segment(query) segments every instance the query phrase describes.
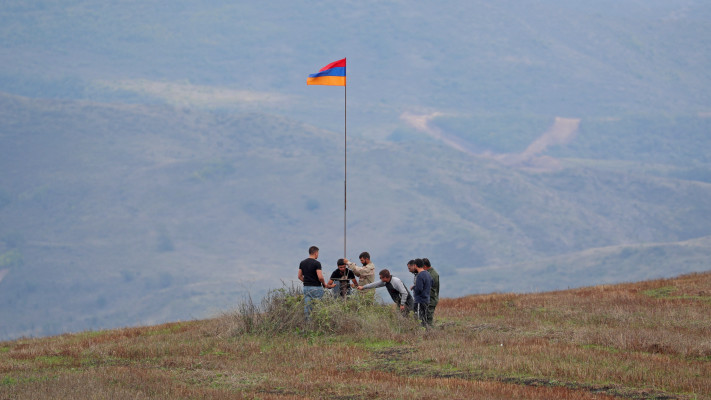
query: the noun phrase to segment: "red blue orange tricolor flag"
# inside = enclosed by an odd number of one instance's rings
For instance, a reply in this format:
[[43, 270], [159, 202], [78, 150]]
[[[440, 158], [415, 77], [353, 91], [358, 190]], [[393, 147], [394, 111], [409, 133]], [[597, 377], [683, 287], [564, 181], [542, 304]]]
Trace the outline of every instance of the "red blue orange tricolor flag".
[[346, 58], [339, 60], [331, 63], [320, 69], [319, 73], [310, 74], [307, 80], [307, 85], [319, 85], [342, 86], [346, 86]]

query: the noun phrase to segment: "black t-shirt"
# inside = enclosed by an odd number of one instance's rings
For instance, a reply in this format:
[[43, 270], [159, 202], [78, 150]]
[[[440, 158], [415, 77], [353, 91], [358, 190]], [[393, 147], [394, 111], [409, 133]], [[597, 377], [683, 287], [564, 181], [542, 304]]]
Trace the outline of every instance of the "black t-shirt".
[[299, 268], [303, 274], [303, 282], [304, 286], [321, 286], [321, 282], [320, 282], [316, 271], [322, 269], [320, 262], [315, 259], [311, 258], [307, 258], [300, 263]]
[[[340, 271], [341, 270], [337, 268], [331, 275], [329, 279], [334, 280], [340, 279], [346, 275]], [[354, 272], [346, 268], [347, 274], [347, 278], [350, 280], [355, 278]]]

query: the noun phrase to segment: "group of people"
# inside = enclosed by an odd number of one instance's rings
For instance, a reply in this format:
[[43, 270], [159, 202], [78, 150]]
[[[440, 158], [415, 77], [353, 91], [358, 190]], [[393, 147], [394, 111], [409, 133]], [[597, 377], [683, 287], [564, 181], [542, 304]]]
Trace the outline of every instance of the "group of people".
[[[346, 259], [338, 259], [337, 268], [331, 275], [327, 283], [323, 275], [321, 264], [318, 260], [319, 248], [312, 245], [309, 249], [309, 256], [300, 263], [298, 273], [298, 279], [303, 282], [303, 289], [305, 304], [305, 314], [308, 319], [311, 309], [311, 301], [322, 298], [326, 289], [331, 289], [335, 296], [348, 297], [353, 289], [363, 291], [380, 287], [385, 287], [393, 300], [405, 315], [413, 310], [424, 326], [431, 326], [433, 322], [433, 315], [439, 299], [439, 276], [427, 258], [410, 260], [407, 265], [408, 269], [414, 276], [414, 283], [408, 289], [400, 278], [393, 276], [388, 269], [382, 269], [379, 273], [379, 280], [375, 281], [375, 267], [371, 261], [369, 252], [362, 252], [359, 256], [362, 267]], [[369, 294], [374, 298], [375, 292]]]

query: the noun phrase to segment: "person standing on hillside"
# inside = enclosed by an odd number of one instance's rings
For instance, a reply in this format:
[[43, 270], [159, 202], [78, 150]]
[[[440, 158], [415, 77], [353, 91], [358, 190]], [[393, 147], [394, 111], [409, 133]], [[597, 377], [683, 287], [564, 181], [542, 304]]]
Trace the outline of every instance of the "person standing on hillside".
[[410, 293], [400, 279], [391, 275], [388, 269], [384, 269], [379, 272], [380, 280], [363, 286], [358, 286], [359, 290], [373, 289], [385, 286], [395, 304], [399, 305], [400, 309], [403, 314], [409, 313], [414, 308], [414, 300]]
[[300, 262], [298, 273], [298, 279], [303, 282], [303, 289], [305, 306], [304, 311], [306, 318], [309, 319], [311, 308], [311, 301], [315, 299], [321, 299], [324, 293], [325, 282], [323, 276], [321, 263], [317, 261], [319, 253], [319, 248], [315, 246], [311, 246], [309, 249], [309, 257]]
[[[374, 282], [375, 272], [375, 268], [374, 264], [370, 261], [370, 254], [367, 252], [362, 252], [359, 256], [360, 262], [364, 266], [360, 267], [346, 259], [344, 261], [346, 262], [347, 266], [355, 275], [359, 277], [358, 284], [360, 286], [364, 286]], [[374, 300], [375, 293], [376, 292], [372, 292], [372, 297]]]
[[[357, 286], [357, 282], [354, 273], [346, 268], [346, 263], [344, 259], [338, 259], [337, 264], [337, 269], [331, 274], [329, 282], [326, 284], [326, 288], [334, 289], [333, 290], [334, 297], [345, 297], [351, 294], [351, 287], [358, 287]], [[349, 284], [349, 280], [353, 282], [352, 286]]]
[[430, 275], [432, 279], [432, 285], [430, 293], [430, 300], [427, 309], [427, 322], [431, 327], [433, 324], [433, 317], [436, 307], [438, 303], [439, 295], [439, 291], [440, 285], [438, 272], [432, 267], [430, 261], [426, 258], [422, 258], [423, 262], [424, 268]]
[[427, 318], [427, 309], [430, 299], [430, 293], [432, 285], [432, 279], [429, 273], [424, 268], [424, 262], [420, 259], [416, 259], [414, 260], [417, 271], [416, 281], [413, 289], [414, 301], [414, 309], [423, 326], [428, 327]]
[[416, 281], [417, 273], [417, 271], [414, 259], [409, 261], [408, 260], [407, 267], [409, 272], [413, 274], [413, 285], [411, 285], [410, 290], [414, 290], [414, 285]]

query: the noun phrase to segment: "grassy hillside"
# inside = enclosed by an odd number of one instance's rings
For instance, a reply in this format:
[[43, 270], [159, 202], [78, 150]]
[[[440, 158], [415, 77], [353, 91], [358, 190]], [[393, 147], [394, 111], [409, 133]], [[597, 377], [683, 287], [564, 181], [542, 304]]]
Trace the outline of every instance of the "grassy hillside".
[[[209, 398], [213, 399], [242, 398], [282, 399], [313, 398], [367, 399], [371, 398], [592, 399], [711, 399], [711, 348], [707, 331], [711, 324], [711, 272], [666, 279], [534, 294], [488, 294], [442, 299], [437, 309], [435, 329], [425, 330], [396, 315], [390, 305], [336, 308], [347, 312], [332, 313], [328, 303], [317, 306], [312, 323], [260, 325], [267, 330], [245, 325], [254, 315], [245, 306], [217, 318], [135, 328], [87, 332], [44, 338], [0, 342], [0, 398]], [[279, 305], [263, 315], [263, 321], [275, 321], [274, 316], [302, 317], [298, 301], [293, 308]], [[344, 304], [360, 304], [355, 298]]]

